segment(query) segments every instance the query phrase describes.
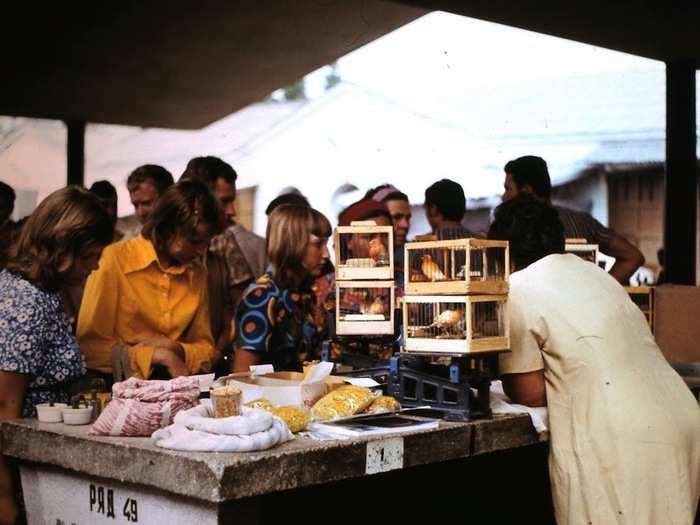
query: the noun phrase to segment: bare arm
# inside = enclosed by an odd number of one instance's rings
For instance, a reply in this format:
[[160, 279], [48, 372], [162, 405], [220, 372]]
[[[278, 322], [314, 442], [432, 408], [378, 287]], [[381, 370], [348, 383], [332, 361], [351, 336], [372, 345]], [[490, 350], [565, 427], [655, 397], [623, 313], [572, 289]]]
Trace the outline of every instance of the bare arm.
[[258, 365], [261, 361], [261, 357], [257, 353], [248, 351], [240, 348], [237, 348], [234, 353], [233, 366], [232, 373], [244, 372], [248, 372], [250, 366]]
[[[23, 402], [29, 380], [29, 375], [0, 371], [0, 421], [4, 421], [21, 418]], [[12, 474], [7, 461], [4, 456], [0, 456], [0, 525], [16, 523], [18, 509], [15, 499], [15, 492], [12, 479]]]
[[533, 407], [546, 406], [546, 395], [544, 375], [544, 370], [540, 369], [535, 371], [522, 373], [506, 374], [502, 375], [502, 380], [504, 391], [509, 398], [515, 403]]
[[609, 273], [617, 280], [624, 285], [628, 284], [630, 278], [638, 268], [644, 264], [645, 259], [641, 252], [624, 238], [619, 235], [613, 235], [605, 253], [615, 258], [616, 260]]

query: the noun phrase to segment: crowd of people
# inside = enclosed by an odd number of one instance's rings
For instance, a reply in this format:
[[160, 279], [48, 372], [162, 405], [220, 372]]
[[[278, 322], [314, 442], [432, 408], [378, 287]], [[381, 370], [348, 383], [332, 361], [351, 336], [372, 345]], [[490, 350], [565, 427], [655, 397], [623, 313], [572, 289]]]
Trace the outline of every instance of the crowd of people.
[[[0, 182], [0, 420], [33, 416], [38, 402], [64, 401], [87, 380], [100, 378], [108, 384], [128, 377], [167, 378], [215, 371], [218, 375], [247, 370], [250, 365], [272, 363], [277, 369], [300, 370], [304, 362], [316, 357], [327, 330], [325, 313], [332, 308], [334, 270], [328, 251], [332, 223], [299, 194], [283, 194], [268, 204], [266, 238], [251, 233], [236, 221], [236, 170], [217, 157], [196, 157], [189, 162], [178, 181], [162, 166], [146, 165], [135, 168], [126, 181], [135, 215], [118, 219], [115, 187], [102, 180], [88, 190], [71, 186], [52, 193], [20, 225], [11, 221], [15, 192]], [[579, 522], [571, 516], [586, 515], [595, 523], [617, 522], [617, 511], [641, 518], [673, 507], [681, 518], [694, 512], [700, 485], [700, 416], [689, 392], [663, 359], [640, 312], [634, 309], [616, 280], [624, 284], [644, 260], [638, 248], [585, 213], [550, 205], [551, 183], [545, 160], [527, 155], [505, 165], [503, 203], [497, 210], [488, 237], [510, 240], [514, 272], [511, 288], [512, 352], [500, 361], [507, 393], [518, 403], [550, 406], [553, 447], [552, 475], [557, 516], [561, 523]], [[411, 206], [407, 195], [391, 184], [375, 187], [339, 214], [338, 225], [367, 220], [393, 228], [395, 280], [399, 297], [403, 283], [403, 257], [411, 222]], [[459, 183], [444, 178], [425, 189], [424, 209], [434, 237], [441, 240], [487, 235], [464, 228], [465, 194]], [[584, 238], [617, 260], [609, 273], [563, 253], [564, 237]], [[646, 507], [637, 505], [637, 489], [622, 490], [624, 479], [639, 481], [655, 466], [656, 475], [664, 462], [669, 478], [685, 480], [683, 492], [672, 494], [649, 481]], [[7, 466], [0, 457], [0, 516], [15, 516], [12, 480]], [[656, 445], [645, 425], [648, 418], [670, 424]], [[629, 395], [638, 396], [632, 412], [626, 411]], [[635, 432], [629, 451], [617, 450]], [[625, 370], [618, 363], [627, 358], [635, 366]], [[646, 463], [633, 460], [639, 453], [650, 458]], [[658, 522], [631, 519], [628, 523]]]

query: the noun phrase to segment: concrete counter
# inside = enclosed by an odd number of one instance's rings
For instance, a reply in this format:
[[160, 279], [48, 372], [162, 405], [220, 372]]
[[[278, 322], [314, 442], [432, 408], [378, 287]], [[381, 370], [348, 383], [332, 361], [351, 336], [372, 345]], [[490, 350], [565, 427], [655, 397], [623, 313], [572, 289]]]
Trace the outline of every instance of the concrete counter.
[[[369, 474], [452, 461], [535, 444], [539, 440], [528, 415], [511, 415], [464, 423], [440, 422], [440, 428], [421, 432], [338, 441], [316, 441], [301, 437], [267, 451], [251, 453], [196, 453], [171, 451], [155, 447], [148, 438], [117, 438], [88, 436], [88, 426], [73, 427], [62, 424], [39, 423], [35, 420], [20, 420], [2, 423], [0, 434], [0, 449], [4, 455], [14, 458], [23, 466], [23, 485], [43, 472], [60, 474], [53, 484], [68, 485], [65, 476], [74, 478], [85, 487], [85, 495], [96, 483], [111, 486], [115, 492], [121, 487], [130, 487], [144, 497], [150, 494], [156, 499], [176, 499], [215, 515], [220, 515], [221, 504], [238, 500], [250, 501], [265, 495], [364, 477]], [[384, 458], [384, 446], [388, 454], [400, 451], [389, 463], [370, 466], [370, 453]], [[100, 523], [90, 513], [80, 521], [71, 516], [64, 523]], [[123, 510], [120, 502], [114, 504], [118, 514]], [[62, 521], [50, 514], [43, 519]], [[32, 523], [32, 510], [28, 495], [29, 516]], [[197, 518], [202, 524], [208, 520]], [[43, 508], [49, 503], [41, 502]]]

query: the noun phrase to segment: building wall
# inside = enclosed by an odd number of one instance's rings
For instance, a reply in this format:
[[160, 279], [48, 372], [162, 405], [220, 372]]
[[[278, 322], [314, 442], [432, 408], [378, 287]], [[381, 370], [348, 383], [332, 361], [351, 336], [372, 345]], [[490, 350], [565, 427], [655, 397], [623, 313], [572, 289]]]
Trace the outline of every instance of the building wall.
[[664, 202], [664, 178], [662, 166], [648, 169], [642, 169], [632, 172], [608, 174], [610, 226], [616, 231], [638, 247], [646, 259], [645, 265], [657, 272], [660, 265], [656, 252], [663, 246]]
[[[252, 186], [250, 187], [237, 189], [235, 205], [236, 209], [236, 221], [250, 231], [253, 231], [255, 226], [254, 221], [254, 212], [255, 198], [257, 190], [257, 186]], [[265, 226], [263, 224], [262, 229], [264, 230]]]
[[[663, 245], [664, 215], [665, 198], [664, 191], [664, 165], [656, 165], [622, 170], [593, 170], [579, 179], [553, 189], [553, 200], [559, 204], [590, 213], [602, 223], [614, 230], [640, 249], [646, 260], [645, 266], [657, 274], [660, 268], [657, 252]], [[696, 276], [700, 278], [700, 208], [697, 223]], [[698, 201], [700, 203], [700, 183]]]

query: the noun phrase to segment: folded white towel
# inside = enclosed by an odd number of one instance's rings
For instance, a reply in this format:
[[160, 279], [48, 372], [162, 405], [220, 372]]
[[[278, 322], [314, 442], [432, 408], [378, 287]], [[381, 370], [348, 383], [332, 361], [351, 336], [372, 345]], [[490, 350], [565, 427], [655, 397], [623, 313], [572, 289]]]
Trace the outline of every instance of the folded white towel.
[[242, 407], [242, 415], [220, 418], [215, 418], [212, 404], [210, 399], [203, 399], [198, 406], [180, 412], [175, 416], [174, 424], [182, 425], [191, 430], [196, 430], [215, 434], [230, 435], [248, 435], [264, 431], [272, 426], [273, 415], [267, 411]]
[[504, 414], [527, 413], [530, 415], [533, 425], [541, 438], [545, 438], [548, 431], [548, 414], [547, 407], [530, 407], [518, 404], [513, 404], [503, 391], [502, 381], [492, 381], [490, 389], [490, 405], [491, 409], [494, 414]]
[[186, 451], [241, 452], [264, 450], [292, 439], [293, 435], [282, 420], [263, 410], [243, 408], [242, 415], [225, 418], [214, 418], [210, 400], [202, 400], [202, 404], [177, 414], [174, 424], [153, 433], [151, 437], [156, 445], [163, 448]]
[[174, 424], [155, 432], [152, 437], [155, 443], [159, 447], [183, 451], [214, 452], [244, 452], [264, 450], [294, 438], [286, 424], [277, 418], [274, 418], [272, 425], [268, 430], [248, 435], [224, 435], [192, 430], [182, 425]]

